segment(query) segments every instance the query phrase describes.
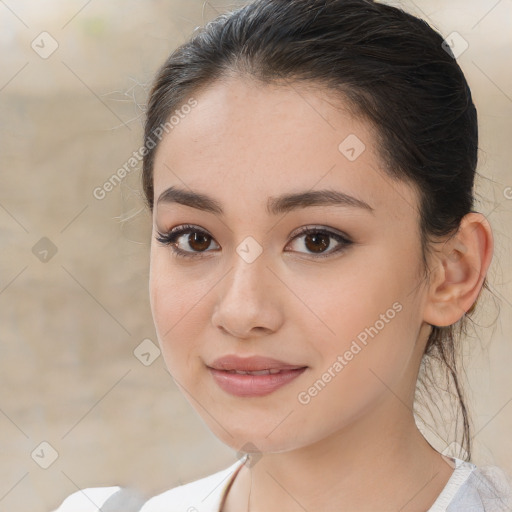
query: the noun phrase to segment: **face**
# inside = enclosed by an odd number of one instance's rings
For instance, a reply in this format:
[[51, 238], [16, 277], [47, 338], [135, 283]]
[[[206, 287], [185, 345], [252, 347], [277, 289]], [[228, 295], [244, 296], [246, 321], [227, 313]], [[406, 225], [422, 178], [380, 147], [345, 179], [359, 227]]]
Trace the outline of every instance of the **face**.
[[398, 396], [410, 397], [424, 346], [422, 314], [425, 301], [416, 191], [408, 184], [392, 180], [384, 173], [370, 125], [351, 116], [339, 101], [335, 106], [330, 94], [298, 85], [274, 87], [236, 78], [214, 84], [194, 97], [194, 105], [162, 140], [155, 156], [153, 230], [150, 273], [150, 302], [157, 333], [167, 368], [198, 413], [220, 439], [237, 450], [250, 443], [263, 452], [285, 451], [307, 446], [354, 425], [376, 411], [392, 411]]

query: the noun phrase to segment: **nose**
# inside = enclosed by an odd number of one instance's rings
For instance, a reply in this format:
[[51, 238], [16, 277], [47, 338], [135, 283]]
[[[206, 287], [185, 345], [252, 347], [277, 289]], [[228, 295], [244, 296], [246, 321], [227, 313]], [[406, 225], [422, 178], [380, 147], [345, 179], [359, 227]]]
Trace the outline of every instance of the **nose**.
[[217, 292], [217, 298], [211, 318], [213, 326], [238, 339], [246, 339], [270, 334], [277, 331], [283, 323], [283, 305], [280, 301], [279, 286], [283, 286], [267, 265], [266, 260], [261, 256], [249, 264], [241, 258], [236, 255], [233, 268], [216, 288]]

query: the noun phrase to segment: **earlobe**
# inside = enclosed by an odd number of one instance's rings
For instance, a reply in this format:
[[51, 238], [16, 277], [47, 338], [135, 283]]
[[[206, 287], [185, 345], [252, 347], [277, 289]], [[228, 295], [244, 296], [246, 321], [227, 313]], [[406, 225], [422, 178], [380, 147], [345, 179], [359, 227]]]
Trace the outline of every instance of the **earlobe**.
[[469, 311], [478, 298], [491, 262], [494, 248], [492, 230], [486, 218], [481, 214], [472, 212], [462, 219], [458, 232], [452, 237], [445, 241], [442, 249], [437, 252], [431, 269], [432, 277], [429, 284], [427, 300], [424, 311], [424, 322], [440, 327], [452, 325], [457, 322], [465, 313]]

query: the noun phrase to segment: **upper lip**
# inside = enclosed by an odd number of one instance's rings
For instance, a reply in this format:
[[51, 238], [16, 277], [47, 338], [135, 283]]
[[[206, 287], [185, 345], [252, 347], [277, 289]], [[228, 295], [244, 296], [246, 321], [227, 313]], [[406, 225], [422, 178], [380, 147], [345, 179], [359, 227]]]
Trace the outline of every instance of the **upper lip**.
[[273, 370], [288, 370], [304, 368], [304, 365], [295, 365], [286, 363], [282, 361], [267, 357], [260, 356], [242, 357], [235, 355], [225, 355], [215, 360], [207, 366], [214, 369], [228, 371], [234, 370], [250, 372], [252, 371]]

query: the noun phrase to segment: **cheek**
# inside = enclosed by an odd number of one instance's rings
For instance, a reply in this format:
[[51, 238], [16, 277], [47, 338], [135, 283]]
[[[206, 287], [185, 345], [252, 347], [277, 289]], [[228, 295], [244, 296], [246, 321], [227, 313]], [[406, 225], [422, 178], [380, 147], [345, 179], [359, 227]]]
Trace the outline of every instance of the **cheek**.
[[153, 318], [159, 342], [163, 352], [165, 362], [172, 373], [172, 368], [180, 364], [184, 364], [185, 360], [193, 350], [201, 328], [201, 323], [198, 319], [198, 315], [201, 314], [202, 299], [206, 289], [204, 283], [191, 279], [186, 272], [173, 270], [166, 258], [156, 255], [151, 257], [151, 268], [149, 284], [150, 302]]
[[354, 335], [343, 334], [337, 338], [335, 347], [331, 344], [318, 347], [321, 352], [321, 364], [316, 366], [304, 383], [297, 398], [299, 403], [304, 429], [314, 431], [320, 428], [325, 435], [354, 421], [358, 416], [363, 415], [384, 401], [391, 403], [399, 400], [405, 403], [408, 396], [406, 383], [412, 382], [410, 373], [415, 356], [414, 329], [414, 310], [397, 307], [386, 315], [387, 323], [383, 320], [367, 320], [350, 315], [351, 311], [339, 316], [338, 324], [340, 331], [349, 325]]
[[167, 249], [158, 247], [153, 247], [151, 252], [149, 288], [151, 309], [153, 314], [157, 330], [162, 336], [172, 329], [185, 319], [187, 314], [198, 301], [200, 297], [200, 284], [195, 280], [191, 278], [188, 272], [176, 268], [176, 264], [172, 262], [172, 257]]
[[[408, 365], [416, 347], [416, 340], [421, 323], [420, 309], [421, 305], [420, 294], [413, 293], [418, 284], [417, 268], [411, 258], [407, 264], [377, 251], [368, 251], [368, 254], [357, 255], [364, 261], [357, 265], [350, 265], [350, 272], [337, 274], [335, 281], [331, 275], [318, 281], [318, 275], [301, 279], [298, 295], [307, 297], [311, 310], [317, 312], [323, 323], [321, 342], [316, 348], [323, 365], [317, 371], [330, 368], [336, 361], [338, 356], [346, 354], [347, 363], [342, 372], [335, 374], [340, 376], [337, 381], [350, 381], [362, 391], [373, 383], [378, 386], [379, 382], [372, 370], [386, 382], [394, 381]], [[388, 276], [396, 276], [392, 281]], [[309, 318], [305, 318], [306, 328]]]
[[[324, 273], [316, 271], [301, 272], [300, 278], [288, 279], [293, 283], [293, 291], [303, 302], [302, 315], [298, 315], [296, 320], [302, 318], [305, 327], [313, 328], [332, 345], [338, 344], [341, 349], [345, 342], [353, 339], [370, 327], [377, 323], [380, 331], [384, 320], [386, 330], [390, 324], [395, 322], [397, 302], [403, 305], [411, 300], [406, 296], [414, 287], [416, 283], [412, 275], [402, 270], [398, 271], [388, 255], [380, 258], [376, 251], [368, 257], [358, 254], [358, 259], [363, 261], [353, 263], [345, 260], [338, 270], [329, 269]], [[401, 276], [393, 280], [388, 279], [390, 275]]]

